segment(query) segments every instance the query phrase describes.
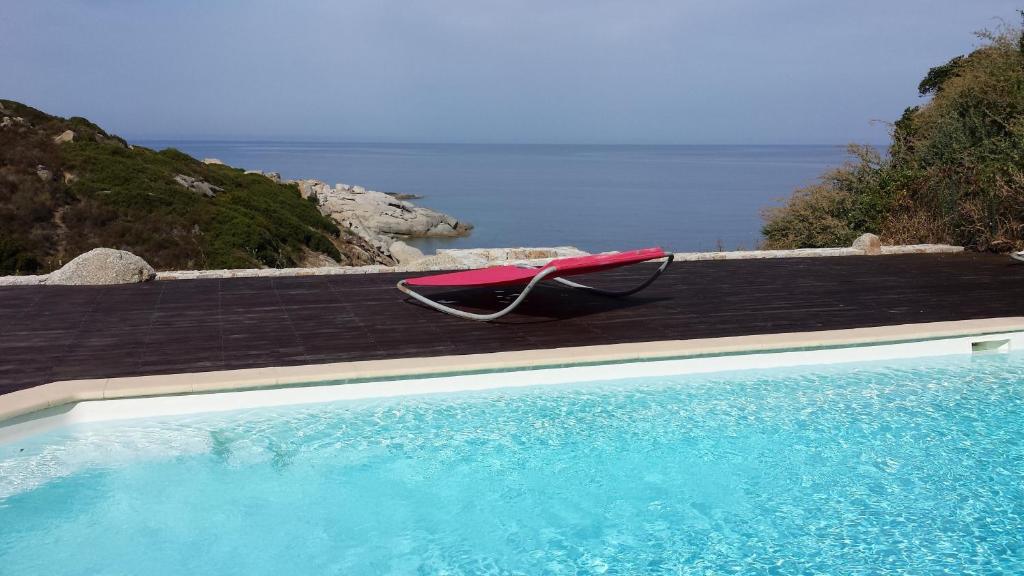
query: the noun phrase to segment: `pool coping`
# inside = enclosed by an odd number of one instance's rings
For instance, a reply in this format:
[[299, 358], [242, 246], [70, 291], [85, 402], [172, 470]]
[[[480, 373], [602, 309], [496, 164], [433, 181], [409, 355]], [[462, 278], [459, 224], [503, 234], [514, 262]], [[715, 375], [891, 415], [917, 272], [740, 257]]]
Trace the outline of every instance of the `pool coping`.
[[56, 381], [0, 395], [0, 427], [32, 418], [33, 413], [47, 411], [84, 401], [210, 393], [447, 376], [488, 372], [528, 370], [621, 363], [878, 345], [1024, 331], [1024, 317], [993, 318], [804, 332], [626, 343], [619, 344], [497, 352], [493, 353], [406, 358], [158, 375]]

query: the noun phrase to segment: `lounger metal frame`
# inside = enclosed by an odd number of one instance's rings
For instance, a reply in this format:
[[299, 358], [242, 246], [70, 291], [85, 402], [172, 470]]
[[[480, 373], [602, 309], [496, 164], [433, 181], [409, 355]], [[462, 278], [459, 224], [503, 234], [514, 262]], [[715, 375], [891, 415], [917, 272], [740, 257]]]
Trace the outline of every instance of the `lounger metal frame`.
[[[440, 303], [414, 291], [407, 285], [406, 280], [399, 281], [396, 286], [402, 292], [433, 309], [462, 318], [485, 322], [495, 320], [504, 316], [516, 309], [538, 283], [559, 270], [553, 266], [545, 268], [532, 278], [515, 300], [502, 310], [489, 314], [477, 314], [457, 309]], [[674, 254], [665, 254], [665, 260], [650, 277], [636, 287], [627, 290], [617, 291], [610, 291], [573, 282], [564, 278], [551, 278], [555, 282], [564, 286], [614, 298], [629, 296], [642, 290], [655, 281], [668, 267], [674, 261]], [[521, 266], [525, 268], [540, 268], [533, 266]]]

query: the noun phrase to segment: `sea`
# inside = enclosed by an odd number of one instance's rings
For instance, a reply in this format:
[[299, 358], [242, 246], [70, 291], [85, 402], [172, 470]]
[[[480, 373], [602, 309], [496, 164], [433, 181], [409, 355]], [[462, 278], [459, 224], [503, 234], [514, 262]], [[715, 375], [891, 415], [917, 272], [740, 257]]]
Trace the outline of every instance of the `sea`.
[[470, 236], [451, 239], [420, 239], [410, 241], [429, 254], [439, 248], [574, 246], [591, 252], [657, 246], [676, 251], [755, 249], [762, 241], [763, 210], [778, 205], [797, 188], [816, 182], [823, 172], [847, 162], [846, 145], [572, 145], [323, 143], [181, 140], [141, 140], [133, 143], [156, 149], [172, 147], [199, 158], [216, 158], [233, 166], [281, 173], [285, 179], [316, 178], [332, 184], [341, 182], [379, 191], [418, 195], [417, 204], [451, 214], [476, 226]]

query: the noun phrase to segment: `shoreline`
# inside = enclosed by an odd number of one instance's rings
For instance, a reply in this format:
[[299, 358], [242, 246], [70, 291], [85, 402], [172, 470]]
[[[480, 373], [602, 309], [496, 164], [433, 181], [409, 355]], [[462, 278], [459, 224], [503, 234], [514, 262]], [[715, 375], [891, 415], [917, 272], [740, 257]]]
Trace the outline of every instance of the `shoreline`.
[[[303, 199], [311, 202], [322, 215], [365, 244], [361, 250], [365, 257], [376, 264], [386, 265], [405, 264], [425, 257], [424, 253], [417, 248], [406, 243], [405, 239], [454, 238], [471, 235], [474, 225], [449, 214], [418, 205], [410, 201], [422, 199], [422, 195], [399, 192], [383, 192], [356, 185], [338, 182], [332, 185], [325, 181], [313, 178], [282, 179], [280, 172], [236, 167], [227, 164], [218, 158], [207, 157], [202, 159], [202, 164], [222, 166], [243, 170], [245, 174], [262, 176], [278, 184], [295, 186]], [[304, 264], [329, 267], [340, 265], [331, 258], [312, 255]]]

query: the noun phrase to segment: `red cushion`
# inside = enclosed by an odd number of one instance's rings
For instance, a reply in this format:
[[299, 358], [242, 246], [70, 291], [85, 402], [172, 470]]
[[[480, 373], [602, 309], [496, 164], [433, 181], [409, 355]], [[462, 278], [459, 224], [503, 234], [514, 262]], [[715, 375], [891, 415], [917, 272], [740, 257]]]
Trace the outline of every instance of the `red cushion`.
[[523, 284], [527, 283], [538, 273], [540, 269], [523, 268], [515, 266], [497, 266], [488, 268], [446, 273], [437, 275], [407, 279], [406, 284], [413, 286], [493, 286]]
[[556, 267], [559, 271], [554, 275], [561, 276], [590, 273], [664, 257], [666, 255], [661, 248], [656, 247], [610, 254], [603, 254], [566, 258], [551, 261], [545, 267]]
[[590, 273], [664, 257], [666, 253], [660, 248], [645, 249], [609, 254], [602, 254], [558, 259], [550, 262], [542, 268], [526, 268], [515, 266], [497, 266], [480, 269], [454, 272], [408, 279], [406, 283], [411, 286], [436, 287], [520, 285], [529, 283], [542, 269], [554, 267], [558, 270], [547, 278]]

